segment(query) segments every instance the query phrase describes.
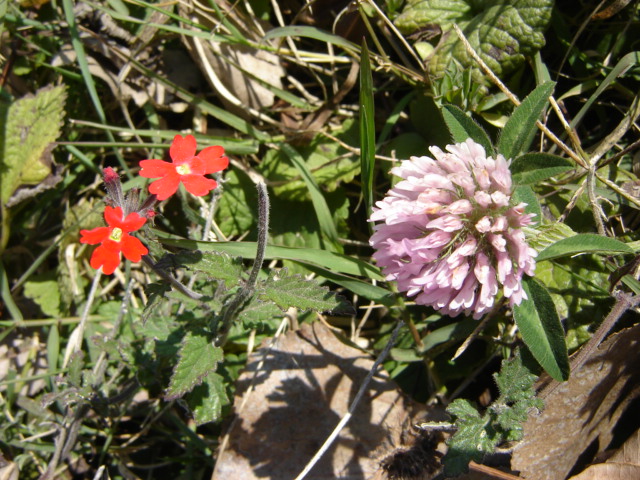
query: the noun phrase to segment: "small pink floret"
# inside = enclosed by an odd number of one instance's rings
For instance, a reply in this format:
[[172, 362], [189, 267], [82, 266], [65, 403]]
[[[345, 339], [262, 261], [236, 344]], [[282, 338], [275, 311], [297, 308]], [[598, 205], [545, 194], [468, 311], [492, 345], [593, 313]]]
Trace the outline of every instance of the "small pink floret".
[[374, 257], [388, 281], [396, 281], [399, 289], [420, 304], [429, 305], [447, 315], [456, 316], [462, 313], [479, 318], [492, 309], [499, 293], [509, 300], [511, 306], [519, 304], [526, 296], [522, 283], [522, 275], [534, 275], [536, 251], [527, 245], [522, 227], [532, 224], [533, 215], [524, 213], [525, 204], [512, 205], [509, 161], [499, 154], [496, 158], [487, 157], [484, 147], [470, 139], [462, 143], [447, 146], [445, 152], [436, 147], [429, 148], [433, 157], [412, 157], [390, 171], [401, 179], [375, 207], [369, 220], [376, 223], [370, 243], [375, 249]]

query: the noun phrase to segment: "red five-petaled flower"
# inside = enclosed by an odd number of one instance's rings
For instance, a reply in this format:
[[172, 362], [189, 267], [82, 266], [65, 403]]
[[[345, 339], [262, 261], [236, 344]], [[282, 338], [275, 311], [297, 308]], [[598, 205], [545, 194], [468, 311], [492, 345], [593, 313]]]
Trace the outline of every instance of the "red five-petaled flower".
[[156, 159], [144, 160], [140, 162], [141, 169], [139, 173], [143, 178], [160, 178], [152, 183], [149, 188], [150, 193], [157, 195], [159, 201], [165, 200], [176, 192], [181, 182], [185, 185], [186, 190], [196, 196], [204, 196], [217, 186], [217, 182], [204, 176], [226, 169], [230, 161], [224, 155], [224, 149], [220, 146], [211, 146], [204, 149], [196, 156], [196, 140], [191, 134], [183, 138], [181, 135], [176, 135], [170, 148], [171, 163]]
[[135, 212], [131, 213], [125, 218], [121, 207], [113, 207], [107, 206], [104, 213], [104, 217], [108, 226], [96, 228], [92, 230], [80, 230], [81, 237], [80, 242], [93, 245], [100, 244], [93, 252], [90, 262], [91, 266], [96, 269], [102, 267], [102, 272], [106, 274], [112, 274], [120, 263], [120, 252], [131, 262], [139, 262], [142, 256], [147, 254], [148, 250], [139, 239], [128, 234], [138, 230], [145, 224], [146, 219]]

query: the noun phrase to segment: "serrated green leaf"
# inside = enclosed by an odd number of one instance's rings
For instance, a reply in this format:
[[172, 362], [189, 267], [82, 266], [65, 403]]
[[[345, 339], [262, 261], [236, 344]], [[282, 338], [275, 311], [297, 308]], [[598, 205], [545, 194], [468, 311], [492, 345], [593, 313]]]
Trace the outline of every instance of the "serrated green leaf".
[[516, 205], [520, 203], [526, 203], [525, 212], [529, 214], [534, 214], [532, 221], [533, 225], [540, 223], [542, 218], [542, 211], [539, 203], [537, 197], [530, 186], [526, 185], [522, 185], [517, 187], [513, 190], [512, 197], [512, 203]]
[[511, 163], [510, 167], [513, 183], [520, 185], [531, 185], [556, 175], [572, 170], [575, 166], [568, 160], [558, 156], [545, 153], [527, 153], [518, 157]]
[[635, 251], [626, 244], [616, 239], [595, 234], [578, 234], [571, 237], [560, 240], [549, 246], [539, 253], [537, 260], [538, 262], [551, 259], [583, 253], [616, 254], [631, 254]]
[[264, 302], [254, 297], [248, 304], [242, 307], [242, 310], [238, 313], [238, 317], [246, 328], [256, 328], [265, 322], [277, 317], [282, 317], [282, 310], [271, 302]]
[[244, 274], [244, 269], [241, 257], [233, 257], [223, 252], [202, 252], [193, 251], [177, 254], [177, 261], [181, 262], [186, 265], [189, 269], [206, 274], [210, 278], [224, 282], [227, 289], [231, 289], [239, 284]]
[[480, 462], [485, 454], [493, 451], [495, 445], [493, 440], [487, 434], [487, 420], [481, 416], [473, 405], [464, 399], [455, 399], [447, 408], [447, 412], [455, 417], [457, 430], [448, 442], [448, 450], [443, 462], [445, 475], [452, 476], [457, 476], [467, 471], [470, 460]]
[[548, 102], [550, 96], [555, 86], [555, 82], [545, 82], [534, 89], [513, 112], [503, 129], [498, 142], [498, 151], [508, 159], [513, 159], [528, 150], [530, 146], [534, 136], [537, 131], [536, 123], [540, 118]]
[[258, 296], [261, 300], [274, 302], [280, 308], [284, 311], [291, 307], [306, 311], [310, 310], [318, 312], [337, 312], [346, 307], [345, 301], [338, 297], [326, 287], [319, 285], [314, 280], [307, 280], [297, 275], [278, 277], [270, 277], [259, 287]]
[[223, 350], [219, 347], [214, 346], [210, 337], [203, 332], [188, 332], [183, 340], [178, 354], [179, 358], [177, 363], [174, 368], [170, 383], [164, 398], [168, 400], [172, 400], [182, 396], [187, 392], [191, 391], [195, 386], [200, 384], [206, 376], [214, 372], [219, 362], [223, 360]]
[[430, 74], [440, 78], [451, 64], [457, 62], [464, 68], [472, 68], [475, 81], [480, 82], [484, 77], [475, 62], [452, 30], [453, 23], [457, 24], [463, 31], [470, 44], [494, 73], [501, 77], [517, 68], [524, 62], [525, 56], [532, 55], [544, 45], [545, 41], [543, 33], [550, 19], [554, 1], [550, 0], [532, 0], [525, 2], [514, 0], [479, 1], [475, 0], [410, 0], [394, 22], [405, 35], [416, 31], [442, 33], [442, 39], [429, 63]]
[[222, 406], [229, 403], [225, 387], [225, 382], [223, 377], [214, 372], [209, 374], [203, 379], [202, 383], [194, 388], [191, 392], [186, 395], [187, 402], [193, 414], [193, 418], [198, 426], [203, 424], [220, 420], [221, 416]]
[[0, 198], [3, 203], [7, 202], [11, 196], [20, 185], [32, 185], [40, 183], [51, 173], [51, 159], [47, 157], [47, 152], [59, 135], [64, 114], [65, 90], [63, 86], [56, 87], [46, 87], [37, 91], [35, 95], [28, 95], [12, 103], [6, 111], [6, 123], [0, 136], [2, 140], [0, 156], [2, 160], [2, 169], [0, 173]]
[[499, 401], [505, 404], [513, 403], [535, 397], [534, 384], [537, 378], [536, 375], [532, 374], [523, 364], [522, 359], [519, 354], [509, 360], [503, 360], [500, 371], [493, 375], [495, 381], [498, 387], [500, 394]]
[[464, 142], [467, 138], [471, 138], [476, 142], [483, 146], [488, 156], [494, 156], [495, 152], [489, 137], [482, 127], [478, 124], [463, 111], [458, 107], [454, 105], [443, 105], [442, 110], [442, 114], [453, 139], [457, 143]]
[[375, 137], [373, 85], [369, 55], [366, 40], [363, 40], [360, 61], [360, 118], [359, 122], [360, 132], [360, 148], [361, 152], [360, 159], [362, 183], [366, 210], [368, 213], [373, 203], [373, 175], [375, 163], [375, 148], [376, 142]]
[[570, 371], [569, 363], [563, 328], [558, 317], [553, 300], [546, 288], [534, 279], [528, 278], [523, 281], [523, 287], [528, 297], [519, 305], [513, 307], [513, 315], [524, 342], [538, 362], [551, 377], [559, 381], [564, 381], [568, 379]]

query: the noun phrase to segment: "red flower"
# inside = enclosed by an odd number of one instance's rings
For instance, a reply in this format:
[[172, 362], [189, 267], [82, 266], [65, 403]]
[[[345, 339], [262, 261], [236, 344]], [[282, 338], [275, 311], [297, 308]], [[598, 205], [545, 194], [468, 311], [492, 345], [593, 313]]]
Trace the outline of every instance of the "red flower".
[[139, 239], [128, 234], [140, 229], [147, 219], [134, 212], [130, 213], [125, 219], [121, 207], [113, 207], [107, 206], [103, 215], [108, 227], [99, 227], [92, 230], [81, 230], [80, 242], [93, 245], [102, 244], [94, 250], [90, 262], [91, 266], [96, 269], [102, 268], [102, 272], [106, 274], [112, 274], [120, 263], [120, 253], [122, 252], [126, 258], [133, 262], [139, 262], [142, 256], [147, 254], [148, 250]]
[[226, 169], [230, 161], [224, 155], [224, 149], [220, 146], [211, 146], [204, 149], [196, 156], [196, 140], [191, 134], [183, 138], [181, 135], [176, 135], [170, 148], [171, 163], [156, 159], [144, 160], [140, 162], [141, 169], [139, 173], [143, 178], [161, 178], [153, 182], [149, 188], [150, 193], [157, 195], [159, 201], [165, 200], [176, 192], [181, 181], [183, 183], [187, 191], [196, 196], [204, 196], [217, 186], [217, 182], [204, 176]]

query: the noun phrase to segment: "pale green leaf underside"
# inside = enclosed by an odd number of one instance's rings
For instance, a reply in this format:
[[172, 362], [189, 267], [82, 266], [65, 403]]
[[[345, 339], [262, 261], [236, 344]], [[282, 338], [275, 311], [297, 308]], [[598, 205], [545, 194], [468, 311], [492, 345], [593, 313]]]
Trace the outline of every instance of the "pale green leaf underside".
[[57, 87], [46, 87], [37, 91], [35, 95], [29, 95], [12, 103], [6, 110], [6, 123], [3, 134], [4, 141], [2, 155], [2, 169], [0, 175], [1, 200], [5, 204], [20, 185], [34, 185], [44, 180], [51, 172], [50, 166], [45, 164], [41, 160], [50, 144], [56, 140], [59, 135], [64, 113], [65, 91], [63, 86]]
[[536, 261], [548, 260], [565, 256], [569, 256], [584, 253], [617, 254], [629, 254], [634, 253], [634, 249], [622, 242], [613, 238], [603, 236], [595, 234], [578, 234], [567, 238], [562, 239], [550, 245], [539, 253]]
[[202, 382], [205, 376], [215, 371], [218, 363], [223, 360], [223, 353], [222, 349], [213, 345], [210, 338], [205, 333], [200, 334], [189, 332], [184, 338], [179, 351], [179, 360], [174, 369], [171, 379], [170, 384], [165, 396], [167, 400], [175, 399], [190, 391]]

